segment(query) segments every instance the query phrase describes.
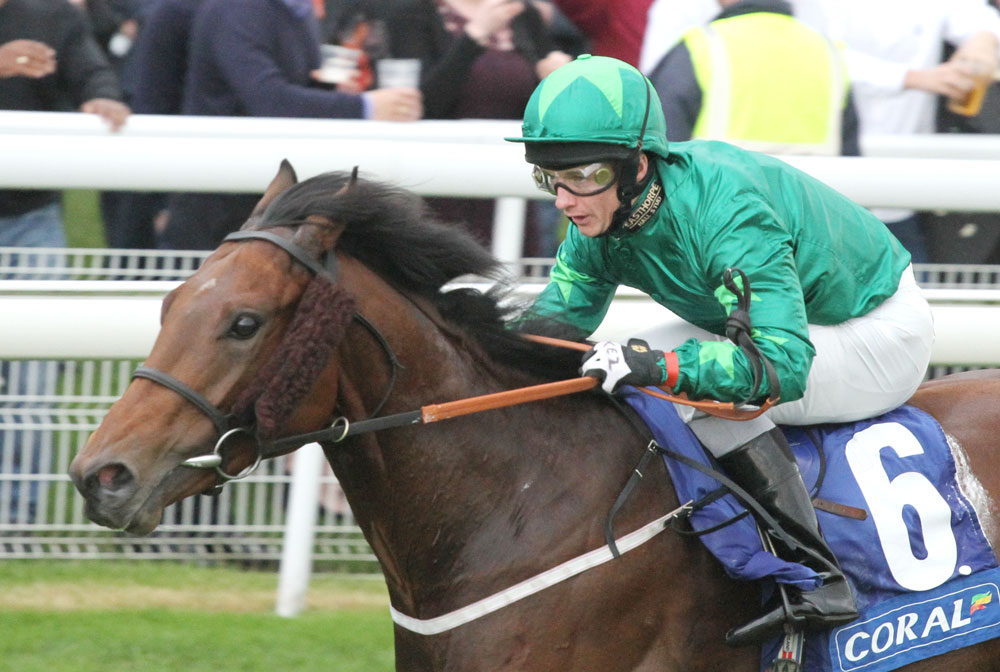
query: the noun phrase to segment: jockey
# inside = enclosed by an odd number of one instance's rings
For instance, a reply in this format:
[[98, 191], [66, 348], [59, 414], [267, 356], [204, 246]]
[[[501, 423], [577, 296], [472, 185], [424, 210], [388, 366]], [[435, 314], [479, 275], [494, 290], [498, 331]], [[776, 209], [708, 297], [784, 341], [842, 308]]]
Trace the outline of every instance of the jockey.
[[[678, 406], [687, 424], [733, 480], [750, 493], [799, 545], [775, 541], [777, 554], [818, 571], [824, 583], [813, 591], [792, 591], [790, 620], [798, 627], [827, 630], [858, 617], [851, 589], [821, 533], [812, 503], [778, 423], [796, 425], [861, 420], [904, 404], [921, 382], [930, 359], [933, 327], [930, 309], [914, 278], [909, 254], [876, 217], [831, 188], [777, 159], [719, 142], [697, 141], [668, 145], [659, 96], [637, 69], [616, 59], [584, 55], [551, 73], [537, 86], [525, 109], [522, 141], [538, 187], [556, 196], [555, 204], [572, 222], [547, 285], [519, 322], [522, 330], [580, 339], [592, 334], [603, 320], [619, 284], [637, 288], [688, 322], [680, 335], [663, 328], [649, 330], [626, 345], [601, 341], [584, 356], [581, 373], [598, 377], [607, 393], [623, 385], [662, 385], [692, 398], [760, 404], [766, 397], [779, 397], [781, 402], [753, 420], [737, 423]], [[726, 641], [738, 646], [759, 642], [781, 631], [787, 617], [780, 603], [750, 623], [729, 632]], [[738, 268], [750, 282], [748, 349], [726, 340], [727, 322], [743, 289]], [[755, 366], [761, 361], [774, 375], [755, 377]], [[727, 269], [732, 269], [735, 283], [723, 283]]]

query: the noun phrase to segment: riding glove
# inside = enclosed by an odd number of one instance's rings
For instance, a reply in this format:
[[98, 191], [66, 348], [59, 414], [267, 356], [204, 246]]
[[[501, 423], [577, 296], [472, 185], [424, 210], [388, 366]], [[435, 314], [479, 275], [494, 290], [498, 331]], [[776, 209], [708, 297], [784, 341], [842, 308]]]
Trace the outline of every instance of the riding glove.
[[624, 347], [618, 343], [607, 341], [599, 342], [584, 355], [580, 371], [582, 376], [593, 376], [602, 382], [602, 388], [609, 394], [622, 385], [631, 385], [639, 387], [657, 385], [661, 384], [665, 378], [664, 351], [651, 349], [646, 341], [633, 338]]

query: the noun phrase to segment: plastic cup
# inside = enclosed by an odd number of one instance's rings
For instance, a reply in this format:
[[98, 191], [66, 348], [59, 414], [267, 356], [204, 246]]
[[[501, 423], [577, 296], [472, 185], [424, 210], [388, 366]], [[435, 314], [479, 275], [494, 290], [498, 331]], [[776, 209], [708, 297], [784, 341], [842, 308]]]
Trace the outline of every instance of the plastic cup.
[[980, 113], [987, 89], [992, 83], [994, 78], [992, 73], [975, 72], [975, 85], [962, 100], [949, 99], [947, 107], [950, 111], [956, 114], [972, 117]]
[[317, 78], [321, 81], [331, 84], [339, 84], [348, 80], [359, 73], [358, 66], [361, 50], [335, 45], [324, 44], [320, 47], [322, 60], [320, 70]]
[[419, 88], [421, 65], [420, 59], [381, 59], [376, 62], [376, 71], [379, 88]]

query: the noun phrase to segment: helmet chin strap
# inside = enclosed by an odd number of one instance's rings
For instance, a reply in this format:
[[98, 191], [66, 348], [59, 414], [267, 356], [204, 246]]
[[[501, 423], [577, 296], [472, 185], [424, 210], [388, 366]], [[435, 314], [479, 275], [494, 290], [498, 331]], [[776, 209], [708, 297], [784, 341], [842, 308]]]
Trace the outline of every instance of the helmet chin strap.
[[617, 193], [620, 204], [614, 213], [609, 227], [601, 236], [612, 235], [622, 229], [632, 212], [634, 199], [642, 193], [652, 178], [653, 171], [649, 167], [641, 182], [636, 178], [642, 153], [643, 139], [647, 125], [650, 109], [651, 87], [648, 81], [644, 78], [647, 96], [643, 121], [632, 156], [623, 160], [619, 177]]
[[604, 233], [600, 234], [602, 236], [613, 234], [621, 230], [633, 212], [634, 200], [645, 190], [652, 178], [653, 174], [653, 170], [647, 170], [647, 173], [639, 183], [633, 178], [630, 188], [624, 188], [619, 185], [618, 194], [620, 204], [613, 214], [610, 225]]

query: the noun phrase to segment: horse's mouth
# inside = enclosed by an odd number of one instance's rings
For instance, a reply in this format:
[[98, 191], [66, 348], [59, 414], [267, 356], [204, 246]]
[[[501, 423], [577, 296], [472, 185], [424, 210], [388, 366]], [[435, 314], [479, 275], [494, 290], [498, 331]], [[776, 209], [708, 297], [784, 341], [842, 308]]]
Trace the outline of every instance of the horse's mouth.
[[96, 524], [118, 531], [122, 531], [135, 536], [145, 536], [151, 533], [159, 524], [164, 507], [151, 501], [150, 492], [136, 493], [130, 499], [118, 500], [102, 497], [86, 496], [84, 512], [87, 518]]
[[152, 485], [143, 485], [122, 496], [116, 496], [105, 491], [98, 493], [93, 490], [81, 489], [85, 497], [85, 516], [96, 524], [136, 536], [146, 536], [155, 530], [160, 523], [164, 508], [172, 503], [190, 495], [199, 493], [211, 488], [215, 478], [207, 472], [198, 473], [183, 465], [177, 465]]

